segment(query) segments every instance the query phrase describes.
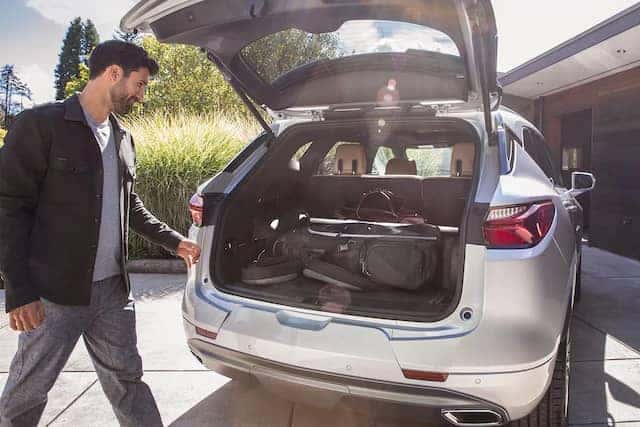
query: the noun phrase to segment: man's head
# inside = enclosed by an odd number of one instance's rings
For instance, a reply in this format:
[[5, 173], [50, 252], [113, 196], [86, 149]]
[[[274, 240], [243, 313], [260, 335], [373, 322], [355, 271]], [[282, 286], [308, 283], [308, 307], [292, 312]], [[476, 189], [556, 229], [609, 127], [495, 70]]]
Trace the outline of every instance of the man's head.
[[131, 43], [115, 40], [111, 40], [100, 44], [93, 51], [89, 60], [90, 80], [95, 81], [100, 81], [102, 87], [109, 92], [114, 111], [119, 114], [127, 114], [135, 102], [142, 102], [150, 76], [156, 75], [159, 69], [157, 62], [149, 57], [146, 51], [141, 47]]

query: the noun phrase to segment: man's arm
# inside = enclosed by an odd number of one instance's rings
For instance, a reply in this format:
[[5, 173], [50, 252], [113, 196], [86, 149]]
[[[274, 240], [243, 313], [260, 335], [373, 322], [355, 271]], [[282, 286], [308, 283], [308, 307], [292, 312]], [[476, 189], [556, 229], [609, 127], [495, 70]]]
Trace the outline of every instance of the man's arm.
[[135, 192], [132, 192], [130, 198], [130, 225], [133, 230], [149, 241], [164, 248], [164, 249], [176, 255], [179, 243], [186, 238], [171, 228], [166, 224], [160, 221], [152, 214], [148, 211], [139, 197]]
[[188, 268], [191, 268], [200, 258], [201, 249], [196, 242], [187, 239], [153, 216], [144, 206], [137, 194], [132, 192], [130, 201], [131, 205], [130, 219], [131, 227], [139, 234], [148, 240], [183, 258]]
[[38, 292], [30, 281], [30, 275], [28, 269], [28, 258], [31, 232], [33, 227], [41, 183], [46, 173], [48, 164], [48, 143], [39, 131], [36, 114], [32, 109], [20, 114], [6, 136], [4, 145], [0, 150], [0, 270], [5, 280], [6, 296], [6, 311], [10, 312], [17, 308], [39, 300]]

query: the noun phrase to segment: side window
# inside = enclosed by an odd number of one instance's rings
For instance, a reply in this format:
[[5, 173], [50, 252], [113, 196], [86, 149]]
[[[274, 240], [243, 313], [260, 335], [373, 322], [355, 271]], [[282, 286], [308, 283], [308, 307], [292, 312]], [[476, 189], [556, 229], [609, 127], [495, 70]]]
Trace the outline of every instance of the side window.
[[552, 161], [549, 152], [543, 139], [534, 131], [525, 128], [523, 131], [524, 141], [524, 149], [543, 171], [545, 175], [556, 183], [558, 183], [558, 179], [555, 173]]
[[371, 174], [376, 175], [385, 175], [386, 165], [390, 159], [394, 158], [393, 152], [391, 148], [382, 146], [377, 149], [376, 155], [373, 162]]
[[513, 170], [515, 158], [515, 148], [516, 144], [521, 145], [522, 147], [522, 143], [515, 134], [508, 130], [507, 133], [508, 148], [508, 153], [507, 153], [509, 165], [510, 170]]
[[[334, 175], [340, 173], [337, 169], [336, 154], [339, 146], [347, 144], [356, 145], [356, 143], [350, 142], [338, 142], [332, 146], [332, 147], [327, 153], [324, 158], [320, 163], [317, 171], [317, 175]], [[365, 165], [361, 165], [360, 168], [365, 168]], [[349, 164], [344, 167], [348, 168]]]
[[310, 146], [311, 146], [312, 142], [308, 142], [299, 148], [296, 152], [292, 157], [292, 160], [300, 161], [302, 158], [306, 153]]

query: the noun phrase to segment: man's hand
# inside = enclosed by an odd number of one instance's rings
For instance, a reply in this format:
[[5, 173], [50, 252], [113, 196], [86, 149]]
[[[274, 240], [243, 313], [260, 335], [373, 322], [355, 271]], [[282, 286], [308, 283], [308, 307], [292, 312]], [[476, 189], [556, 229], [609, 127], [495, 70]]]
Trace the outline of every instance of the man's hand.
[[17, 308], [9, 312], [10, 328], [16, 331], [30, 331], [41, 325], [45, 317], [45, 312], [43, 303], [40, 301], [36, 301]]
[[176, 251], [177, 255], [183, 258], [189, 269], [200, 260], [201, 249], [197, 243], [191, 240], [182, 240], [179, 244]]

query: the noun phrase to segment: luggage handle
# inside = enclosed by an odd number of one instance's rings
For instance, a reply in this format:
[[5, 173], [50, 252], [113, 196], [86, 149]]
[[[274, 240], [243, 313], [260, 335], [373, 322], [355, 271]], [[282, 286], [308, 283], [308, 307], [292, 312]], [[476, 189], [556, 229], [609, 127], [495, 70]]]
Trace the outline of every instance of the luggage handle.
[[382, 195], [387, 204], [389, 209], [388, 210], [395, 219], [399, 218], [399, 214], [395, 210], [392, 199], [390, 194], [392, 194], [389, 190], [377, 189], [364, 193], [360, 200], [356, 210], [356, 216], [358, 219], [362, 219], [360, 213], [362, 206], [366, 200], [370, 198], [375, 195]]

